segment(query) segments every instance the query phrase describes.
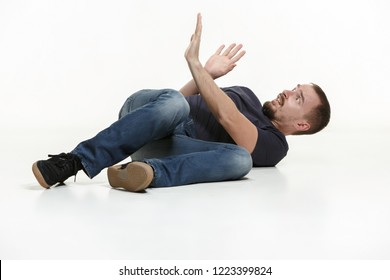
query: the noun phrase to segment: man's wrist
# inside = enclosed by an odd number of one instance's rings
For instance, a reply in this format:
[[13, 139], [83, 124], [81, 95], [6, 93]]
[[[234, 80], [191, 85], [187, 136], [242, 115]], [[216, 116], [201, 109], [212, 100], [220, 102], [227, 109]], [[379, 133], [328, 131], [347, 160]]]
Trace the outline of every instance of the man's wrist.
[[193, 59], [195, 60], [188, 60], [187, 62], [190, 68], [203, 68], [203, 66], [199, 60]]
[[189, 68], [193, 76], [194, 79], [196, 77], [193, 75], [197, 75], [196, 76], [204, 71], [205, 72], [208, 74], [206, 70], [205, 70], [203, 66], [200, 62], [198, 59], [198, 61], [194, 60], [195, 61], [188, 61]]
[[204, 68], [207, 73], [211, 76], [213, 80], [215, 80], [219, 77], [217, 75], [213, 75], [206, 67], [206, 65]]

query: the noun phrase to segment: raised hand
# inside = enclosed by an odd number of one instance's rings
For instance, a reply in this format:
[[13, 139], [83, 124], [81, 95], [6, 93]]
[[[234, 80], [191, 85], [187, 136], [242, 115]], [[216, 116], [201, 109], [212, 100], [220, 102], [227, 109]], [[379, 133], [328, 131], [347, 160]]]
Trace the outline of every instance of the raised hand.
[[185, 52], [185, 57], [187, 61], [187, 63], [191, 66], [192, 63], [200, 63], [199, 60], [199, 52], [200, 44], [202, 29], [202, 20], [201, 15], [202, 14], [198, 13], [197, 18], [196, 28], [194, 33], [191, 37], [191, 39], [190, 43]]
[[242, 50], [242, 45], [231, 44], [225, 50], [225, 45], [221, 45], [217, 50], [207, 61], [204, 67], [202, 65], [199, 59], [199, 53], [202, 29], [202, 19], [201, 14], [198, 13], [195, 31], [191, 37], [191, 40], [185, 52], [185, 58], [187, 61], [189, 68], [194, 79], [190, 81], [181, 88], [180, 91], [184, 96], [188, 96], [200, 93], [198, 86], [195, 81], [195, 73], [199, 73], [199, 68], [203, 69], [212, 79], [216, 79], [227, 74], [228, 73], [233, 70], [239, 60], [243, 57], [246, 52]]
[[237, 63], [245, 54], [244, 50], [240, 51], [243, 47], [241, 43], [237, 45], [233, 43], [225, 49], [225, 45], [221, 45], [217, 50], [208, 60], [204, 66], [207, 72], [211, 75], [213, 79], [216, 79], [227, 74], [232, 70], [233, 70]]

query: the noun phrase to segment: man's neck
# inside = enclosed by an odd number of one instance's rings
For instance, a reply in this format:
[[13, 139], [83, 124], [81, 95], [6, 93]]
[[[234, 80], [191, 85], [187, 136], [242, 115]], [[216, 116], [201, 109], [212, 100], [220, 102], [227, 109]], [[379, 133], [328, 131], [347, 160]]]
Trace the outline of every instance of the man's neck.
[[285, 128], [287, 127], [285, 127], [281, 124], [275, 120], [271, 120], [272, 124], [282, 133], [286, 136], [293, 134]]

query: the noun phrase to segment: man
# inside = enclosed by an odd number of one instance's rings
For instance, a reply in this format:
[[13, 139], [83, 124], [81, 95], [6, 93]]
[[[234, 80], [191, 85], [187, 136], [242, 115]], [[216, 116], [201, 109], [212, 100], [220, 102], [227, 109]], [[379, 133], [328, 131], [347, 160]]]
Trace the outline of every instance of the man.
[[[179, 91], [168, 89], [139, 91], [128, 98], [119, 112], [119, 120], [90, 139], [82, 142], [71, 152], [53, 156], [49, 159], [37, 161], [33, 165], [33, 172], [41, 186], [48, 188], [67, 179], [82, 169], [91, 179], [107, 166], [109, 184], [114, 188], [123, 188], [130, 191], [141, 191], [148, 187], [160, 187], [182, 185], [196, 183], [240, 179], [248, 173], [253, 166], [274, 166], [287, 154], [288, 146], [285, 135], [317, 133], [328, 124], [330, 116], [330, 107], [327, 99], [320, 87], [314, 84], [297, 85], [293, 90], [285, 90], [273, 100], [265, 103], [263, 107], [253, 92], [245, 87], [219, 88], [213, 80], [230, 72], [245, 53], [241, 51], [242, 45], [221, 46], [203, 67], [199, 60], [199, 51], [202, 28], [201, 15], [198, 13], [196, 28], [185, 54], [193, 79]], [[129, 157], [133, 158], [131, 162], [121, 165], [113, 165]]]

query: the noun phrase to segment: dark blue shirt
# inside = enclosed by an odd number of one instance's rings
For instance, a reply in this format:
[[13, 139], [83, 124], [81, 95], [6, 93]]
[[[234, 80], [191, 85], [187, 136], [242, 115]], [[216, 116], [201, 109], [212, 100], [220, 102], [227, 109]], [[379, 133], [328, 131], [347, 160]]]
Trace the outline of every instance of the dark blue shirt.
[[[266, 166], [274, 166], [282, 159], [286, 156], [288, 149], [286, 138], [272, 123], [269, 118], [263, 114], [262, 106], [258, 98], [249, 88], [238, 86], [221, 88], [233, 101], [241, 113], [253, 123], [258, 128], [258, 139], [254, 150], [251, 155], [253, 162], [253, 166], [257, 167]], [[197, 138], [202, 140], [209, 141], [229, 143], [235, 143], [226, 131], [217, 121], [208, 108], [201, 95], [193, 95], [186, 98], [190, 106], [190, 115], [194, 121]]]

